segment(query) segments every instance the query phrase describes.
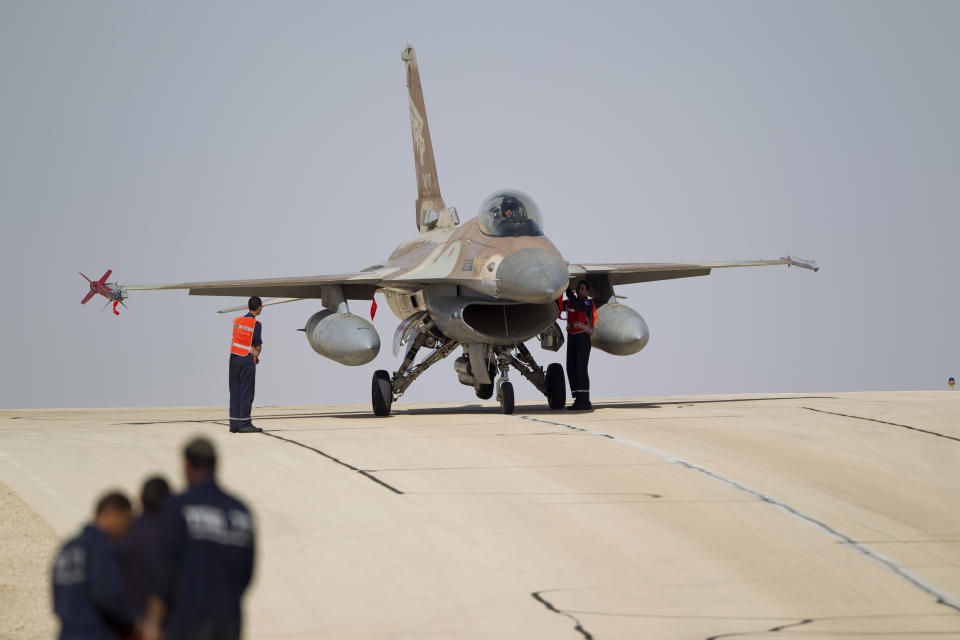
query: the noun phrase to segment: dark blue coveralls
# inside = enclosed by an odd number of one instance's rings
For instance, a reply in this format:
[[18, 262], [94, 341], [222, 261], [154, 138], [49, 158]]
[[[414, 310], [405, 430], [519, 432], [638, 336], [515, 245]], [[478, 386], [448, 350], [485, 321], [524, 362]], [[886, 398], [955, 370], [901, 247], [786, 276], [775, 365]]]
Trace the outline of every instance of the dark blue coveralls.
[[[231, 353], [229, 365], [230, 413], [230, 431], [234, 432], [240, 427], [251, 424], [250, 414], [254, 397], [255, 385], [256, 365], [253, 354], [241, 356]], [[256, 347], [262, 344], [261, 334], [262, 330], [261, 324], [258, 320], [255, 324], [252, 341], [252, 346]], [[255, 317], [250, 312], [243, 317]]]
[[127, 608], [117, 555], [117, 549], [107, 534], [95, 526], [87, 525], [79, 535], [65, 543], [55, 559], [52, 576], [54, 609], [62, 624], [59, 639], [64, 640], [117, 639], [132, 631], [134, 624], [132, 616]]
[[163, 510], [160, 562], [158, 569], [157, 594], [165, 603], [168, 611], [166, 637], [196, 640], [232, 640], [241, 637], [241, 598], [252, 578], [254, 558], [254, 530], [252, 516], [244, 504], [226, 493], [211, 478], [191, 486], [186, 492], [167, 501]]
[[[574, 403], [577, 407], [590, 405], [590, 386], [588, 368], [590, 353], [592, 347], [590, 334], [584, 331], [570, 334], [568, 330], [566, 361], [566, 367], [571, 394], [574, 398]], [[577, 296], [567, 293], [566, 308], [571, 308], [584, 312], [588, 318], [593, 314], [594, 301], [590, 299], [581, 302]]]
[[156, 571], [161, 525], [161, 514], [157, 512], [144, 511], [131, 525], [126, 535], [118, 544], [121, 575], [125, 590], [126, 602], [135, 619], [141, 619], [145, 616], [147, 598], [156, 581]]

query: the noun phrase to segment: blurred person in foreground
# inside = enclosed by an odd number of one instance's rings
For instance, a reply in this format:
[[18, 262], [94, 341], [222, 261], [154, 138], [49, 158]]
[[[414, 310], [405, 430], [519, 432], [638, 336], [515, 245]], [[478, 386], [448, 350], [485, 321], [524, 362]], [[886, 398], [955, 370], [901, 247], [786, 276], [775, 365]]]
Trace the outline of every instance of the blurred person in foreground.
[[124, 584], [127, 604], [135, 619], [143, 619], [145, 615], [147, 598], [156, 580], [161, 524], [161, 510], [170, 493], [170, 488], [165, 478], [155, 475], [144, 482], [140, 495], [142, 509], [140, 515], [133, 521], [126, 535], [118, 544], [122, 579]]
[[85, 526], [79, 535], [65, 543], [56, 557], [53, 568], [53, 597], [54, 609], [61, 622], [60, 640], [122, 638], [133, 633], [135, 624], [133, 617], [126, 604], [118, 559], [116, 543], [125, 535], [133, 519], [131, 502], [121, 492], [112, 492], [103, 496], [97, 503], [93, 522]]
[[254, 528], [251, 513], [244, 504], [221, 489], [215, 479], [216, 455], [212, 442], [202, 437], [189, 441], [184, 451], [184, 467], [188, 488], [183, 494], [170, 498], [163, 512], [157, 582], [148, 602], [144, 638], [151, 640], [162, 637], [195, 640], [233, 640], [241, 637], [241, 599], [252, 578], [254, 558]]

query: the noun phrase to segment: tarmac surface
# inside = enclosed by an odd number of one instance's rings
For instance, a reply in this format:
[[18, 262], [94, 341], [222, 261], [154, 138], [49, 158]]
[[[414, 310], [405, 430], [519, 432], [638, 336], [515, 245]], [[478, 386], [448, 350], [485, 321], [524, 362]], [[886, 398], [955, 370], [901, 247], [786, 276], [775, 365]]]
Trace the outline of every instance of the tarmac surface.
[[[53, 627], [48, 601], [34, 596], [53, 557], [49, 531], [62, 538], [80, 529], [100, 493], [115, 486], [134, 494], [146, 476], [160, 471], [182, 487], [180, 448], [194, 434], [208, 435], [219, 449], [221, 484], [251, 505], [258, 524], [258, 566], [245, 606], [246, 638], [701, 638], [960, 638], [960, 395], [945, 391], [654, 398], [595, 402], [594, 412], [548, 411], [541, 405], [520, 403], [514, 416], [503, 416], [494, 404], [395, 405], [391, 418], [374, 418], [367, 406], [255, 408], [253, 416], [265, 434], [229, 435], [223, 408], [0, 411], [0, 482], [16, 495], [0, 500], [5, 535], [37, 529], [31, 552], [47, 560], [24, 564], [23, 542], [0, 549], [0, 595], [17, 610], [15, 618], [40, 620], [30, 633], [46, 638]], [[0, 616], [0, 637], [25, 637], [24, 632], [10, 616]]]

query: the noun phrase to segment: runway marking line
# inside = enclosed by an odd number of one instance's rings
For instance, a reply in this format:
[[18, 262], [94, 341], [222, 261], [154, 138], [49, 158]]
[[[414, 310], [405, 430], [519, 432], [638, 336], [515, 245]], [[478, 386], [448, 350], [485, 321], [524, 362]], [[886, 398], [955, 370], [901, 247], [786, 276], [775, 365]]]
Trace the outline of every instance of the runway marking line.
[[72, 505], [59, 493], [44, 480], [20, 463], [16, 458], [9, 454], [2, 454], [0, 457], [0, 462], [7, 461], [20, 470], [23, 474], [57, 502], [65, 511], [75, 517], [79, 517], [80, 515], [76, 508]]
[[737, 490], [748, 494], [779, 509], [826, 534], [835, 540], [849, 546], [859, 553], [921, 591], [935, 598], [936, 602], [960, 613], [960, 600], [953, 594], [922, 578], [911, 571], [898, 565], [890, 559], [828, 524], [783, 501], [720, 474], [695, 463], [658, 450], [648, 445], [587, 428], [520, 415], [515, 417], [527, 420], [551, 424], [574, 430], [589, 435], [604, 437], [624, 446], [650, 454], [667, 461], [678, 464]]

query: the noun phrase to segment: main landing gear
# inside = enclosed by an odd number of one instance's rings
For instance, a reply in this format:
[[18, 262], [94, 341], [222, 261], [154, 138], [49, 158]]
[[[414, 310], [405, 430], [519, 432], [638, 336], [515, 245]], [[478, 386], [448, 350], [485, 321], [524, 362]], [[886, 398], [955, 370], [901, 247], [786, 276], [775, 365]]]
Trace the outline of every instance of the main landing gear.
[[[508, 375], [511, 366], [515, 369], [545, 395], [550, 409], [562, 409], [566, 401], [566, 386], [563, 368], [559, 363], [551, 363], [545, 370], [537, 364], [525, 345], [489, 346], [489, 376], [493, 383], [477, 385], [476, 394], [483, 399], [492, 398], [494, 390], [502, 412], [508, 415], [514, 413], [515, 403], [514, 389]], [[418, 334], [411, 344], [399, 368], [392, 376], [386, 370], [376, 370], [372, 380], [372, 406], [375, 416], [389, 416], [392, 402], [400, 397], [415, 379], [435, 363], [445, 358], [462, 344], [426, 330]], [[417, 352], [426, 345], [433, 348], [431, 353], [419, 363], [414, 364]]]
[[372, 405], [375, 416], [388, 416], [392, 407], [393, 395], [389, 373], [384, 370], [377, 370], [374, 374], [372, 382]]

